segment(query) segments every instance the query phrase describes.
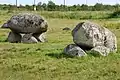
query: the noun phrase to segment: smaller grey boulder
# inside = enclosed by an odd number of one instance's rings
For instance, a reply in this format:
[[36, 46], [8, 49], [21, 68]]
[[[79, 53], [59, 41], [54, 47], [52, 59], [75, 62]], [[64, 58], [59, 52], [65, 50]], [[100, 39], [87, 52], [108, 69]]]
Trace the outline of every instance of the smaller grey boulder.
[[63, 30], [68, 31], [72, 30], [71, 29], [67, 27], [66, 27], [64, 28], [63, 29]]
[[21, 42], [21, 35], [17, 33], [11, 32], [10, 31], [7, 39], [8, 42], [13, 43], [17, 43]]
[[104, 46], [96, 46], [98, 47], [94, 47], [94, 48], [90, 50], [93, 52], [92, 54], [104, 56], [106, 56], [110, 53], [110, 49]]
[[33, 36], [40, 42], [47, 42], [46, 36], [45, 33], [41, 33], [43, 34], [34, 34]]
[[83, 51], [85, 50], [83, 50], [78, 46], [74, 44], [70, 44], [64, 49], [63, 53], [64, 53], [71, 56], [78, 56], [79, 57], [88, 55]]
[[38, 40], [33, 36], [31, 35], [33, 34], [24, 34], [21, 40], [22, 43], [38, 43]]

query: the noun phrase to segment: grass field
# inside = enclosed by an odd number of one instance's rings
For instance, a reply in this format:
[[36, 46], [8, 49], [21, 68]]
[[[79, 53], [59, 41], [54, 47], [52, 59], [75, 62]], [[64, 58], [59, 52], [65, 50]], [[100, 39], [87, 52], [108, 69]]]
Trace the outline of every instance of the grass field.
[[[119, 28], [120, 20], [118, 19], [110, 19], [90, 20], [106, 27], [112, 31], [117, 36], [118, 44], [118, 49], [117, 53], [111, 54], [109, 56], [105, 57], [100, 56], [98, 57], [93, 56], [89, 54], [85, 57], [74, 57], [72, 58], [62, 54], [63, 49], [69, 44], [73, 43], [71, 33], [71, 31], [65, 31], [61, 30], [65, 27], [68, 27], [72, 29], [74, 28], [76, 24], [82, 21], [87, 21], [85, 20], [84, 20], [64, 19], [47, 18], [47, 20], [49, 24], [49, 28], [47, 34], [47, 36], [48, 42], [44, 43], [32, 44], [25, 44], [19, 43], [19, 44], [4, 42], [7, 37], [9, 30], [4, 29], [0, 29], [0, 80], [120, 80], [120, 31], [120, 26]], [[5, 21], [9, 19], [12, 14], [9, 15], [5, 14], [1, 14], [0, 17], [0, 25], [2, 25]]]

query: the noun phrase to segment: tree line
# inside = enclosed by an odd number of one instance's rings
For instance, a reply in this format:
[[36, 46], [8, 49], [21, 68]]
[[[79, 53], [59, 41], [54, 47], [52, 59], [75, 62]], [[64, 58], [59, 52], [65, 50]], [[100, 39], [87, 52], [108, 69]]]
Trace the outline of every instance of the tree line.
[[[53, 2], [52, 1], [48, 1], [47, 5], [46, 3], [39, 2], [36, 6], [38, 12], [39, 11], [107, 11], [108, 10], [109, 11], [118, 10], [120, 6], [119, 4], [111, 5], [105, 5], [101, 3], [96, 3], [95, 5], [91, 6], [85, 4], [79, 5], [80, 4], [76, 5], [72, 5], [70, 6], [64, 5], [60, 4], [62, 5], [57, 5]], [[18, 9], [23, 10], [27, 10], [32, 11], [34, 6], [36, 5], [27, 5], [23, 6], [24, 5], [19, 5], [17, 8], [16, 5], [9, 5], [11, 4], [7, 5], [5, 4], [0, 4], [0, 10], [14, 10]]]

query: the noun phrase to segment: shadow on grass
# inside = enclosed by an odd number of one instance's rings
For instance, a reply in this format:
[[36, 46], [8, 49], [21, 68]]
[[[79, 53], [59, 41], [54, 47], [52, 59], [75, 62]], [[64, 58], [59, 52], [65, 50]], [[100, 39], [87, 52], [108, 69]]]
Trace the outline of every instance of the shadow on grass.
[[93, 51], [89, 50], [91, 51], [86, 51], [86, 52], [88, 56], [97, 57], [101, 57], [101, 55], [97, 52]]
[[[50, 57], [59, 59], [64, 58], [75, 58], [73, 57], [80, 58], [76, 56], [72, 56], [62, 53], [63, 52], [59, 53], [50, 53], [45, 55]], [[85, 52], [87, 53], [87, 56], [91, 57], [95, 57], [98, 58], [102, 56], [98, 54], [100, 53], [94, 53], [90, 51]]]
[[64, 58], [73, 58], [73, 56], [70, 56], [65, 54], [61, 52], [62, 53], [50, 53], [45, 55], [50, 57], [59, 59]]

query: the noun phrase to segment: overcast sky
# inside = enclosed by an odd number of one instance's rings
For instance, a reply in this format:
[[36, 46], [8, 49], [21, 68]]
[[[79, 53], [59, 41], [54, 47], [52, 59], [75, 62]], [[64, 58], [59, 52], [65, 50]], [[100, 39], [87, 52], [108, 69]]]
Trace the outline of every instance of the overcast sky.
[[[89, 5], [93, 5], [98, 2], [105, 4], [113, 4], [120, 3], [120, 0], [87, 0], [87, 4]], [[86, 0], [66, 0], [66, 4], [68, 5], [81, 4], [79, 5], [84, 4], [86, 3]], [[34, 0], [18, 0], [18, 6], [20, 4], [24, 5], [27, 4], [31, 4], [29, 5], [33, 4]], [[0, 3], [3, 4], [15, 4], [16, 2], [16, 0], [0, 0]], [[52, 1], [57, 4], [63, 4], [64, 2], [64, 0], [51, 0]], [[36, 0], [36, 3], [40, 2], [44, 3], [42, 2], [47, 3], [49, 0]]]

